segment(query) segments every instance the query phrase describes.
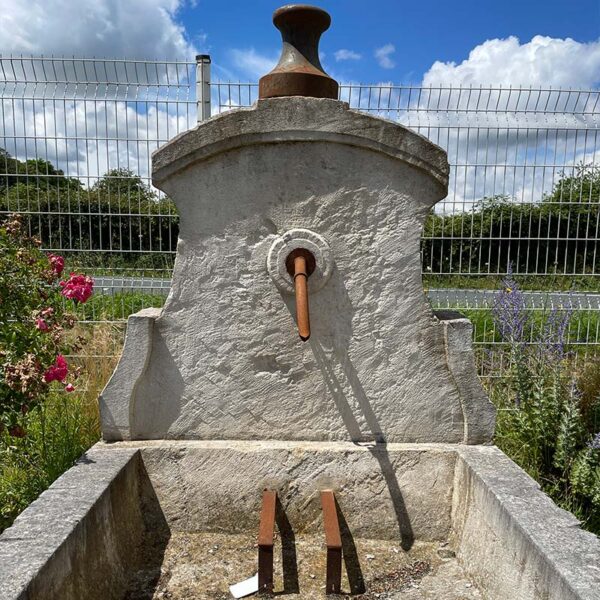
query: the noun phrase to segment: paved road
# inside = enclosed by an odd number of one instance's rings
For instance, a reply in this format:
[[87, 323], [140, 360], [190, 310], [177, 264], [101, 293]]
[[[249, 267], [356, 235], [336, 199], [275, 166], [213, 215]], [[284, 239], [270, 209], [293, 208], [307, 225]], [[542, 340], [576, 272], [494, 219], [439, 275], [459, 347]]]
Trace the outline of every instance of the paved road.
[[105, 276], [94, 276], [95, 286], [95, 291], [103, 294], [110, 295], [123, 292], [138, 292], [168, 296], [171, 285], [171, 278], [137, 277]]
[[[116, 293], [136, 291], [151, 294], [168, 295], [172, 280], [165, 278], [137, 277], [119, 277], [97, 276], [95, 280], [95, 288], [97, 292], [111, 295]], [[452, 289], [436, 288], [429, 289], [427, 293], [432, 304], [436, 308], [456, 307], [467, 308], [489, 308], [493, 306], [496, 290]], [[566, 306], [570, 302], [574, 308], [596, 310], [600, 310], [600, 293], [566, 292], [524, 292], [528, 306], [537, 308]]]
[[[527, 306], [534, 308], [546, 308], [571, 306], [576, 309], [600, 310], [600, 293], [584, 292], [523, 292]], [[496, 290], [446, 289], [429, 289], [428, 294], [433, 306], [437, 308], [453, 307], [470, 308], [491, 308], [495, 302]]]

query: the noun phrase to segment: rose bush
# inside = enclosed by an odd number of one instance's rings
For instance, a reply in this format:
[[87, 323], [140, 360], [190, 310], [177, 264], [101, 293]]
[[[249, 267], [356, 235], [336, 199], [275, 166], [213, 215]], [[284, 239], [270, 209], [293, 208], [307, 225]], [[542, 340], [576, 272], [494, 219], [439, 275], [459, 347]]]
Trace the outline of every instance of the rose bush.
[[20, 437], [26, 434], [23, 417], [44, 399], [52, 386], [61, 387], [68, 392], [75, 390], [74, 380], [78, 377], [78, 370], [70, 367], [65, 356], [77, 350], [79, 340], [69, 333], [77, 319], [69, 311], [66, 299], [76, 304], [86, 302], [93, 293], [93, 279], [73, 272], [69, 277], [61, 281], [65, 263], [62, 257], [41, 252], [39, 240], [25, 233], [20, 217], [12, 215], [0, 225], [0, 431], [6, 428], [11, 436]]

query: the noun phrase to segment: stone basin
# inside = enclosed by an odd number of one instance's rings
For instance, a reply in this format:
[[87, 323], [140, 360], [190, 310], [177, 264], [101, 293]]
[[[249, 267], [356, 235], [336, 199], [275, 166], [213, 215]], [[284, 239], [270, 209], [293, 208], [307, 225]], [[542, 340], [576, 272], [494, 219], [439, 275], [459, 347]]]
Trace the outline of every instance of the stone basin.
[[229, 598], [228, 586], [255, 574], [257, 566], [256, 546], [262, 489], [277, 489], [280, 504], [275, 552], [275, 593], [304, 598], [324, 598], [325, 552], [319, 490], [335, 490], [343, 542], [342, 592], [365, 598], [524, 599], [598, 599], [600, 587], [600, 539], [580, 529], [575, 517], [557, 507], [522, 470], [495, 447], [445, 444], [356, 444], [343, 442], [211, 441], [151, 441], [98, 444], [36, 500], [0, 537], [1, 600]]

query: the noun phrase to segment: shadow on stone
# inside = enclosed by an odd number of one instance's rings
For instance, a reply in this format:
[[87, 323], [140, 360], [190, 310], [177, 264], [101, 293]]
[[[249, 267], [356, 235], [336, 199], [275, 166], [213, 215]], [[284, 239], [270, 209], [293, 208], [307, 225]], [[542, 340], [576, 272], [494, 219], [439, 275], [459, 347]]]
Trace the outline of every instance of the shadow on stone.
[[350, 594], [356, 595], [365, 593], [366, 589], [357, 550], [350, 530], [346, 520], [340, 507], [337, 498], [335, 498], [336, 508], [340, 530], [342, 545], [342, 553], [350, 588]]
[[[338, 409], [341, 417], [351, 437], [354, 442], [377, 441], [369, 450], [378, 462], [389, 492], [399, 531], [401, 547], [405, 550], [410, 550], [414, 542], [414, 535], [403, 497], [386, 445], [381, 428], [356, 371], [349, 359], [345, 356], [340, 361], [342, 370], [346, 380], [346, 385], [340, 379], [336, 373], [331, 361], [317, 340], [311, 338], [310, 342], [317, 365], [321, 372], [326, 386]], [[362, 430], [344, 390], [349, 385], [367, 424], [370, 432], [365, 434]]]
[[342, 364], [343, 370], [367, 422], [376, 445], [370, 448], [370, 452], [377, 459], [389, 491], [399, 529], [401, 540], [401, 547], [405, 550], [410, 550], [414, 542], [414, 536], [406, 508], [396, 475], [387, 450], [386, 442], [379, 423], [353, 365], [347, 358]]
[[292, 528], [280, 499], [277, 496], [276, 505], [276, 513], [275, 517], [277, 526], [280, 534], [282, 547], [283, 590], [280, 594], [299, 594], [299, 588], [295, 536]]
[[160, 576], [166, 548], [170, 538], [170, 530], [147, 472], [142, 461], [140, 461], [139, 473], [140, 483], [140, 500], [144, 522], [144, 530], [139, 555], [138, 567], [133, 573], [130, 581], [129, 589], [123, 600], [150, 600], [154, 597]]
[[414, 543], [414, 535], [401, 490], [385, 443], [379, 443], [368, 449], [377, 460], [389, 491], [395, 514], [400, 536], [400, 544], [403, 550], [407, 551], [411, 549]]

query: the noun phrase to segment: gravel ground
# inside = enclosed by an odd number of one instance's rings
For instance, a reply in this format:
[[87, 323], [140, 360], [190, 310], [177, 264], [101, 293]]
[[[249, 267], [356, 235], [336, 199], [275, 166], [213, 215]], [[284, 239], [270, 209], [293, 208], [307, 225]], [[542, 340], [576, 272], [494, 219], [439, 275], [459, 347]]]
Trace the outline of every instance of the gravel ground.
[[[146, 564], [133, 575], [130, 591], [124, 600], [223, 600], [231, 598], [228, 586], [254, 575], [256, 571], [257, 550], [255, 536], [199, 533], [177, 533], [172, 535], [165, 548], [151, 540], [145, 545]], [[341, 598], [353, 597], [362, 600], [419, 600], [423, 599], [464, 600], [480, 600], [484, 597], [465, 576], [451, 550], [443, 544], [415, 543], [410, 551], [406, 552], [393, 542], [387, 541], [357, 539], [344, 545], [344, 563]], [[324, 597], [325, 551], [322, 538], [318, 536], [297, 535], [294, 540], [276, 541], [275, 554], [275, 595], [309, 600]]]

